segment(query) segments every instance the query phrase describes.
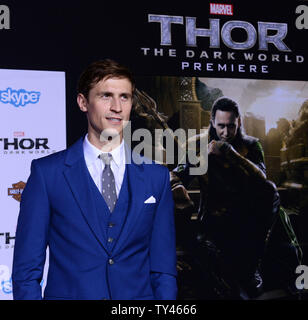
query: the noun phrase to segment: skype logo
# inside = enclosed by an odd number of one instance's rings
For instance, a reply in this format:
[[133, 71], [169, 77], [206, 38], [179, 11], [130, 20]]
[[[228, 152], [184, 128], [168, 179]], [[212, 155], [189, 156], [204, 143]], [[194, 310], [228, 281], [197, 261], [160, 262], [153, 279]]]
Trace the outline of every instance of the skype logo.
[[5, 265], [0, 265], [0, 292], [4, 293], [5, 294], [11, 294], [12, 292], [12, 281], [11, 279], [9, 267]]
[[41, 93], [36, 91], [27, 91], [23, 89], [15, 90], [11, 88], [7, 88], [6, 90], [0, 90], [0, 102], [7, 104], [11, 104], [16, 107], [21, 107], [19, 106], [25, 107], [28, 103], [34, 104], [38, 103], [40, 98]]

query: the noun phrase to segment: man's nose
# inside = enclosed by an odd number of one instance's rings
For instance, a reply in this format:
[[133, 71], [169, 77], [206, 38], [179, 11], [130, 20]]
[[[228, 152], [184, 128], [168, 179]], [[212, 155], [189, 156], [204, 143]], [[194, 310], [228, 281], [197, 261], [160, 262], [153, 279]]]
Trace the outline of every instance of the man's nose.
[[122, 107], [120, 99], [116, 97], [113, 97], [112, 102], [111, 100], [111, 105], [110, 107], [112, 111], [116, 112], [120, 112], [122, 111]]
[[223, 130], [223, 136], [228, 136], [229, 132], [228, 133], [228, 129], [226, 126]]

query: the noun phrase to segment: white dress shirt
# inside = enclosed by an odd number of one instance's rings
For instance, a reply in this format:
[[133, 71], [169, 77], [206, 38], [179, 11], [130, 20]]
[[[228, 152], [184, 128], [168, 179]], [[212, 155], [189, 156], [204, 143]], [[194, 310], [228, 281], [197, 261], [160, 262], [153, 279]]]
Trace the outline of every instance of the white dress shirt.
[[[88, 135], [86, 135], [83, 144], [83, 148], [85, 161], [90, 174], [101, 194], [102, 192], [102, 173], [105, 165], [103, 161], [99, 157], [100, 154], [103, 153], [102, 151], [90, 143], [88, 139]], [[120, 145], [109, 153], [112, 155], [112, 160], [110, 164], [111, 165], [111, 169], [114, 175], [117, 197], [119, 197], [119, 193], [121, 188], [124, 176], [125, 170], [125, 155], [124, 140], [123, 138]]]

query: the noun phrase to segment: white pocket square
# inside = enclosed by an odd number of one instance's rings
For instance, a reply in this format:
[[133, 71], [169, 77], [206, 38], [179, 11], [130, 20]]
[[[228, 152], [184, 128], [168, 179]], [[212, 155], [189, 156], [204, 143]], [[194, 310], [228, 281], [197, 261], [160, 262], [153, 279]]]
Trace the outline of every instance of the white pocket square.
[[156, 203], [156, 201], [155, 197], [152, 196], [150, 197], [146, 200], [145, 199], [144, 203]]

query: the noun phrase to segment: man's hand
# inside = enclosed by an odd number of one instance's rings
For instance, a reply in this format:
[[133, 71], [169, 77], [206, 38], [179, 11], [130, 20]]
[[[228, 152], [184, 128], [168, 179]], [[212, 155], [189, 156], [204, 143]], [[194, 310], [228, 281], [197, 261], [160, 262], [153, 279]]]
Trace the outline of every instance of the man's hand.
[[214, 154], [218, 156], [219, 156], [223, 153], [220, 151], [221, 141], [212, 140], [208, 145], [208, 154]]
[[227, 142], [223, 141], [219, 141], [213, 140], [209, 143], [208, 148], [208, 154], [214, 154], [218, 156], [225, 155], [227, 151], [233, 151], [233, 153], [237, 153], [233, 147], [232, 146], [232, 145]]
[[184, 186], [180, 184], [179, 184], [172, 188], [172, 190], [173, 196], [176, 209], [184, 210], [185, 209], [189, 207], [192, 207], [194, 204], [189, 195], [188, 192]]

